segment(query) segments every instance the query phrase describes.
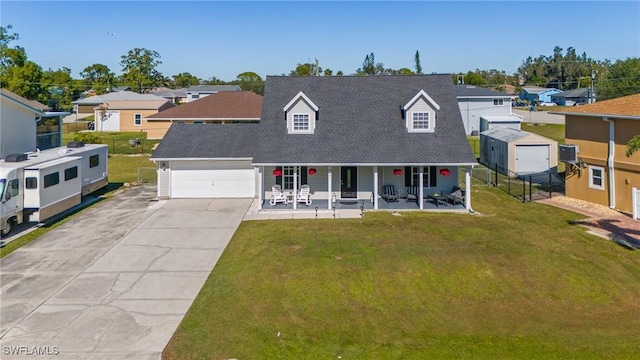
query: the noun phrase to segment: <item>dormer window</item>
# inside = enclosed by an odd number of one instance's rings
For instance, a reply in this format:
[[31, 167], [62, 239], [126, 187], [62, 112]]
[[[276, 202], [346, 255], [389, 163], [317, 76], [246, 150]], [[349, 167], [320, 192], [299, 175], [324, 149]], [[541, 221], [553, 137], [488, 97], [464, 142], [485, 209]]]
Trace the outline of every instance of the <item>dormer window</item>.
[[420, 90], [402, 109], [405, 115], [406, 127], [408, 132], [434, 132], [435, 130], [436, 114], [440, 107], [424, 90]]
[[307, 114], [292, 114], [293, 116], [293, 131], [295, 132], [299, 131], [304, 132], [308, 132], [310, 128], [310, 114], [306, 113]]
[[319, 109], [303, 92], [299, 92], [288, 104], [284, 106], [283, 110], [285, 113], [285, 118], [288, 131], [289, 134], [313, 134], [315, 130]]
[[429, 130], [430, 128], [430, 113], [428, 112], [413, 112], [412, 115], [412, 129], [415, 130]]

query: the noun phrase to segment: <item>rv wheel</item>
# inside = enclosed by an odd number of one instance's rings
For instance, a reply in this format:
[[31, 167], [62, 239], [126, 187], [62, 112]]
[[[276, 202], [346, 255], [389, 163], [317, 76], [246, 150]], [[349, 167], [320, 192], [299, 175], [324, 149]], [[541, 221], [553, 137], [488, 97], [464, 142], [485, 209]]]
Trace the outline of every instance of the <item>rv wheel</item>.
[[5, 225], [4, 230], [3, 228], [0, 232], [0, 235], [3, 237], [8, 236], [11, 231], [12, 231], [13, 227], [14, 224], [13, 219], [7, 219]]

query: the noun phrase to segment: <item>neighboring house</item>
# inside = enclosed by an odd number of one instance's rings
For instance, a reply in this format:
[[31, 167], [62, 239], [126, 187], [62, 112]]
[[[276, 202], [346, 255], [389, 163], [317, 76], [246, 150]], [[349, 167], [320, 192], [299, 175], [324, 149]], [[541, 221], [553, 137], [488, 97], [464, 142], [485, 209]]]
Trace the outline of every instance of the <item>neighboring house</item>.
[[187, 94], [185, 88], [180, 89], [158, 88], [150, 92], [150, 94], [162, 97], [174, 103], [178, 104], [187, 102]]
[[7, 154], [18, 153], [31, 152], [36, 150], [36, 137], [37, 119], [45, 115], [38, 104], [42, 104], [28, 100], [13, 93], [5, 89], [0, 89], [0, 158], [4, 158]]
[[546, 103], [551, 102], [551, 96], [555, 94], [561, 93], [563, 91], [553, 88], [546, 88], [531, 86], [524, 86], [520, 94], [520, 99], [527, 100], [533, 103]]
[[246, 123], [259, 122], [263, 103], [263, 97], [251, 92], [220, 92], [206, 97], [202, 99], [165, 110], [149, 116], [145, 118], [150, 128], [147, 136], [152, 139], [163, 138], [172, 123], [189, 123], [193, 124], [202, 123], [212, 124], [216, 123], [221, 124]]
[[[565, 115], [565, 133], [566, 143], [576, 147], [565, 148], [566, 152], [561, 159], [567, 162], [566, 179], [566, 196], [588, 201], [635, 214], [640, 207], [637, 201], [634, 205], [633, 199], [640, 199], [632, 190], [640, 188], [640, 152], [636, 152], [630, 157], [626, 157], [626, 145], [633, 136], [640, 134], [640, 94], [638, 94], [571, 108], [561, 113]], [[570, 156], [571, 152], [575, 152], [575, 156]]]
[[164, 98], [150, 94], [140, 94], [128, 91], [120, 91], [78, 100], [73, 102], [82, 113], [90, 110], [94, 115], [96, 131], [153, 131], [155, 124], [148, 124], [144, 117], [175, 106], [172, 102]]
[[583, 88], [581, 89], [567, 90], [560, 93], [555, 94], [551, 95], [551, 101], [558, 105], [565, 106], [572, 106], [576, 104], [586, 104], [591, 103], [590, 98], [590, 90], [587, 88]]
[[227, 91], [242, 91], [239, 85], [196, 85], [190, 87], [186, 89], [187, 98], [187, 102], [191, 102], [215, 93]]
[[406, 195], [408, 190], [415, 191], [415, 209], [423, 209], [433, 205], [425, 200], [439, 193], [449, 191], [460, 183], [459, 174], [463, 172], [466, 186], [463, 209], [471, 207], [470, 171], [477, 163], [466, 136], [450, 75], [413, 76], [267, 77], [261, 120], [256, 124], [173, 124], [150, 159], [158, 164], [158, 197], [163, 198], [195, 198], [240, 197], [256, 198], [268, 209], [273, 187], [278, 184], [293, 201], [293, 209], [298, 207], [295, 201], [297, 189], [303, 184], [309, 185], [315, 206], [326, 209], [343, 204], [361, 204], [375, 209], [397, 205], [381, 200], [386, 187], [392, 185]]
[[7, 154], [29, 152], [61, 146], [61, 117], [70, 114], [63, 112], [50, 112], [47, 106], [35, 100], [29, 100], [5, 89], [0, 89], [0, 158], [4, 158]]
[[115, 92], [128, 91], [132, 89], [128, 86], [115, 86], [110, 89], [110, 92]]
[[516, 129], [501, 127], [482, 132], [480, 136], [480, 163], [503, 174], [514, 177], [518, 175], [548, 173], [557, 174], [558, 146], [556, 141], [528, 132]]
[[519, 124], [522, 120], [522, 118], [512, 113], [511, 104], [511, 99], [508, 94], [499, 92], [486, 88], [469, 85], [456, 85], [455, 90], [458, 103], [465, 129], [467, 135], [479, 136], [479, 132], [485, 130], [481, 128], [481, 117], [489, 120], [497, 118], [503, 121], [506, 117], [507, 123], [515, 123]]

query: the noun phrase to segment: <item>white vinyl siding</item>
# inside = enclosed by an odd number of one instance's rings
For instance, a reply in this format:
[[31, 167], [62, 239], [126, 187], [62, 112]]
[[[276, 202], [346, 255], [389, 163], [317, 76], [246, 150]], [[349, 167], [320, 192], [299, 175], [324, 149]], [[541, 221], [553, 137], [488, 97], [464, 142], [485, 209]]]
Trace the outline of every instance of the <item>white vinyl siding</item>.
[[423, 98], [419, 98], [406, 113], [406, 127], [409, 132], [433, 132], [435, 129], [436, 113]]
[[604, 190], [604, 168], [602, 167], [590, 165], [589, 168], [589, 188], [600, 190]]

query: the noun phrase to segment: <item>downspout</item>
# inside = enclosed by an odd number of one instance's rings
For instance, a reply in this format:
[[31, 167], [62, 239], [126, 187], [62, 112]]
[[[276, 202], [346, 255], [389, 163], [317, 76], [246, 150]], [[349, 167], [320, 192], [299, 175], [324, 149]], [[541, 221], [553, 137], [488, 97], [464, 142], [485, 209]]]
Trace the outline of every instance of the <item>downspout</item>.
[[614, 120], [610, 120], [606, 117], [603, 117], [603, 121], [608, 122], [609, 124], [609, 140], [608, 151], [607, 164], [609, 183], [609, 207], [614, 210], [616, 206], [615, 199], [615, 180], [614, 167], [615, 145], [615, 124]]

